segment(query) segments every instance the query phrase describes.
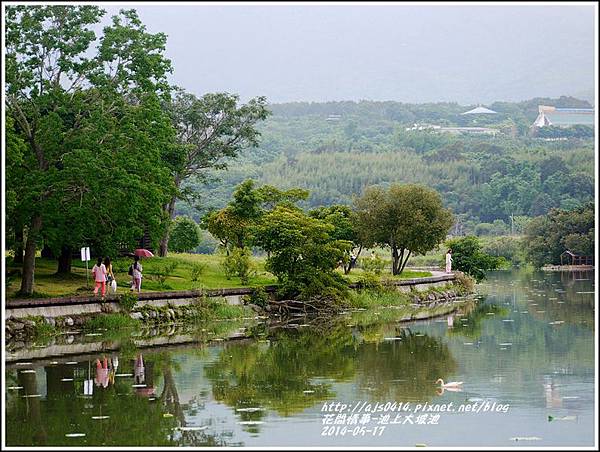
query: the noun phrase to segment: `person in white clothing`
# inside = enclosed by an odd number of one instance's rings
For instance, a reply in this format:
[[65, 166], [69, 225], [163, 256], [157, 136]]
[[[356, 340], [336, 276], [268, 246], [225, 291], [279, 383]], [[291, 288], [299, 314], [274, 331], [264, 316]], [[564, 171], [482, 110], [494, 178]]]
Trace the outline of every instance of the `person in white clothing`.
[[446, 273], [450, 273], [451, 272], [452, 262], [453, 261], [452, 258], [451, 253], [452, 255], [452, 250], [450, 249], [449, 248], [446, 254], [446, 267], [445, 269]]
[[139, 293], [141, 290], [142, 271], [143, 271], [142, 265], [139, 262], [139, 256], [136, 255], [134, 258], [134, 262], [131, 267], [132, 267], [132, 290], [136, 290]]

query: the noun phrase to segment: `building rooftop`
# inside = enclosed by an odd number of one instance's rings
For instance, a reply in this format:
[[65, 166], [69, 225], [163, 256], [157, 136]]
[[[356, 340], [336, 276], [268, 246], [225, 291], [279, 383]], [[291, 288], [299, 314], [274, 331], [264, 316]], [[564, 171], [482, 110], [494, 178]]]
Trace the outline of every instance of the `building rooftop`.
[[463, 115], [476, 114], [497, 114], [497, 112], [484, 107], [479, 106], [477, 107], [464, 113], [460, 113]]
[[559, 108], [548, 106], [539, 106], [539, 114], [534, 123], [533, 124], [534, 127], [555, 126], [585, 125], [594, 126], [595, 120], [594, 109], [572, 108]]

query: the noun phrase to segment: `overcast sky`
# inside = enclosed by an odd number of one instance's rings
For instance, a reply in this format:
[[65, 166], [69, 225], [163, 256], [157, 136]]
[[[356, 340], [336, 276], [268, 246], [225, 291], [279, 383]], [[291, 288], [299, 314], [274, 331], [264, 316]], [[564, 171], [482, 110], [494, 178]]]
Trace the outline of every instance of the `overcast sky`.
[[[214, 6], [188, 4], [135, 6], [150, 32], [162, 31], [168, 35], [167, 54], [174, 64], [173, 82], [198, 95], [208, 92], [225, 91], [239, 93], [243, 99], [264, 94], [272, 102], [344, 100], [391, 100], [409, 102], [457, 101], [462, 104], [487, 103], [497, 100], [520, 100], [540, 96], [557, 96], [565, 94], [591, 94], [594, 88], [594, 6], [480, 6], [326, 5]], [[118, 6], [104, 7], [111, 13], [117, 12]]]

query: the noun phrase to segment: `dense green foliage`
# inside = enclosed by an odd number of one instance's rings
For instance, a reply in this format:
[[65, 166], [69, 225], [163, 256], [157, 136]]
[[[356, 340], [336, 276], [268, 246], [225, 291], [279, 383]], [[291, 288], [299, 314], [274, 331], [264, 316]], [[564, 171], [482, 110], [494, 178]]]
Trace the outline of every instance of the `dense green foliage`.
[[186, 216], [178, 216], [170, 226], [170, 246], [173, 251], [178, 252], [189, 252], [195, 250], [200, 245], [201, 239], [200, 229], [197, 223], [192, 219]]
[[354, 206], [357, 216], [356, 223], [363, 245], [367, 247], [378, 246], [389, 247], [391, 251], [392, 263], [392, 274], [397, 275], [403, 271], [411, 255], [424, 254], [434, 248], [445, 239], [454, 221], [451, 212], [442, 206], [442, 201], [437, 191], [418, 185], [410, 184], [408, 185], [392, 185], [388, 190], [378, 187], [368, 187], [360, 198], [355, 199]]
[[[270, 114], [266, 107], [266, 98], [260, 97], [251, 100], [246, 104], [239, 105], [239, 96], [227, 93], [209, 93], [200, 98], [179, 89], [165, 106], [176, 132], [177, 151], [171, 157], [172, 176], [177, 190], [164, 207], [169, 218], [173, 218], [176, 199], [182, 199], [192, 203], [196, 196], [195, 190], [189, 186], [182, 185], [192, 174], [196, 181], [202, 183], [208, 179], [207, 169], [227, 169], [227, 158], [234, 158], [245, 148], [257, 145], [260, 134], [255, 127], [256, 123], [266, 118]], [[169, 237], [166, 233], [161, 240], [159, 254], [164, 257], [167, 253]]]
[[319, 296], [337, 299], [347, 288], [340, 274], [333, 272], [351, 246], [349, 242], [333, 239], [334, 226], [309, 216], [296, 207], [279, 205], [265, 215], [255, 229], [254, 236], [254, 244], [268, 253], [265, 268], [279, 278], [282, 296], [308, 298]]
[[[592, 199], [594, 187], [593, 160], [593, 139], [569, 137], [562, 141], [550, 141], [529, 136], [529, 128], [538, 114], [537, 105], [554, 105], [558, 107], [591, 107], [588, 103], [564, 97], [559, 99], [534, 99], [520, 103], [498, 102], [490, 105], [499, 115], [460, 115], [470, 107], [445, 103], [413, 105], [394, 102], [341, 102], [276, 104], [269, 107], [274, 114], [258, 127], [263, 135], [259, 146], [244, 153], [227, 172], [216, 172], [223, 180], [218, 183], [210, 183], [201, 192], [201, 211], [224, 207], [237, 184], [250, 176], [258, 182], [285, 188], [300, 187], [310, 190], [311, 194], [304, 207], [314, 208], [339, 204], [351, 205], [353, 197], [371, 185], [389, 186], [394, 183], [419, 183], [437, 190], [441, 195], [445, 206], [451, 208], [455, 215], [456, 225], [454, 233], [474, 233], [475, 225], [501, 220], [510, 228], [512, 215], [531, 217], [546, 213], [551, 207], [573, 208]], [[408, 130], [416, 121], [448, 126], [480, 126], [496, 128], [502, 132], [495, 137], [445, 134], [432, 131]], [[178, 204], [179, 211], [200, 217], [200, 213], [183, 204]], [[342, 115], [338, 120], [326, 120], [333, 114]]]
[[569, 211], [560, 209], [553, 209], [546, 215], [535, 218], [528, 225], [525, 231], [526, 235], [524, 242], [528, 258], [537, 268], [547, 264], [561, 264], [560, 256], [564, 251], [569, 250], [576, 254], [590, 256], [594, 255], [594, 236], [595, 232], [594, 219], [594, 203], [589, 203], [586, 205]]
[[8, 137], [18, 135], [25, 144], [18, 167], [10, 162], [12, 188], [17, 195], [15, 210], [18, 214], [9, 218], [9, 231], [15, 235], [19, 254], [21, 236], [26, 236], [23, 260], [22, 294], [31, 294], [33, 290], [34, 258], [37, 246], [42, 243], [64, 258], [59, 270], [70, 271], [71, 252], [84, 245], [91, 246], [96, 253], [113, 253], [121, 246], [134, 244], [143, 233], [162, 234], [166, 226], [161, 207], [167, 201], [173, 186], [164, 158], [170, 151], [174, 132], [159, 102], [168, 95], [167, 73], [171, 70], [170, 62], [164, 56], [166, 37], [162, 34], [149, 34], [133, 10], [121, 11], [103, 31], [95, 51], [91, 50], [97, 35], [92, 30], [105, 12], [96, 6], [8, 6], [6, 17], [6, 65], [5, 94], [7, 114], [15, 120], [6, 123]]
[[452, 250], [452, 269], [461, 271], [475, 278], [478, 283], [485, 278], [486, 271], [498, 269], [503, 264], [503, 257], [493, 256], [482, 251], [480, 241], [474, 236], [467, 236], [465, 237], [453, 239], [446, 242], [446, 246]]

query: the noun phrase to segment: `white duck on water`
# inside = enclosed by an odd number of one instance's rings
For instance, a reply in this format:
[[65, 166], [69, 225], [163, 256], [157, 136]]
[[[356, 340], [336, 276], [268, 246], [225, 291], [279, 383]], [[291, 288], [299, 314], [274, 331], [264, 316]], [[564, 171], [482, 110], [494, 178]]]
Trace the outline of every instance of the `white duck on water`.
[[443, 379], [439, 378], [436, 382], [436, 384], [441, 384], [439, 385], [443, 388], [449, 389], [450, 388], [458, 388], [462, 386], [463, 382], [455, 382], [457, 381], [452, 382], [444, 383]]

